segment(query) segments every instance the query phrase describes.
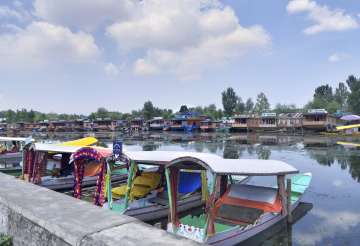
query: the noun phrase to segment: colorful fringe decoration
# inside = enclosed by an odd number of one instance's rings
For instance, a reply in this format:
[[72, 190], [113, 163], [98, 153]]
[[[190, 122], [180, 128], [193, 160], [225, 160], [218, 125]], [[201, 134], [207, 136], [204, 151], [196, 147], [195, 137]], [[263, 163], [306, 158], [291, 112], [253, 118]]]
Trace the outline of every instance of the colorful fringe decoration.
[[104, 202], [105, 183], [106, 169], [106, 161], [100, 153], [94, 149], [87, 147], [88, 148], [83, 148], [74, 153], [74, 176], [75, 180], [74, 185], [74, 197], [80, 200], [82, 192], [82, 181], [83, 181], [86, 162], [93, 160], [100, 164], [101, 166], [99, 173], [97, 175], [96, 188], [94, 196], [94, 204], [98, 206], [102, 206]]

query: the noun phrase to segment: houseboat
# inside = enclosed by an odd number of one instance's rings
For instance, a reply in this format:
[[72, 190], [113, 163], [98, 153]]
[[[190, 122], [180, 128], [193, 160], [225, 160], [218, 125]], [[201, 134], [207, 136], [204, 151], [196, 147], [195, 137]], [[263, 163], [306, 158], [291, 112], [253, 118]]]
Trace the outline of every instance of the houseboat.
[[81, 132], [85, 131], [84, 122], [86, 121], [83, 119], [79, 119], [71, 121], [71, 127], [72, 131], [77, 132]]
[[135, 118], [130, 121], [130, 130], [133, 131], [139, 131], [143, 130], [144, 126], [144, 122], [143, 118], [137, 117], [139, 118]]
[[207, 120], [202, 120], [200, 123], [200, 130], [203, 132], [213, 132], [220, 128], [220, 125], [221, 123], [222, 122], [209, 119], [205, 119]]
[[7, 129], [8, 124], [4, 122], [0, 122], [0, 132], [4, 132], [8, 130]]
[[240, 132], [249, 131], [249, 121], [251, 118], [251, 116], [249, 115], [238, 115], [233, 117], [233, 122], [231, 125], [230, 131], [235, 132]]
[[71, 131], [71, 127], [70, 126], [66, 120], [59, 120], [57, 121], [51, 121], [48, 128], [50, 130], [48, 131], [59, 132], [69, 132]]
[[48, 120], [46, 120], [38, 122], [39, 129], [38, 130], [38, 131], [43, 132], [47, 132], [50, 124]]
[[278, 115], [278, 128], [286, 130], [286, 131], [297, 130], [302, 128], [302, 120], [303, 116], [302, 113], [282, 113]]
[[31, 122], [25, 122], [24, 125], [24, 131], [29, 132], [38, 131], [40, 127], [38, 124], [39, 123]]
[[331, 131], [335, 129], [336, 127], [336, 118], [328, 113], [325, 109], [312, 109], [308, 111], [309, 112], [303, 114], [303, 119], [302, 124], [304, 129], [308, 130], [319, 131]]
[[200, 130], [200, 123], [203, 119], [204, 118], [200, 117], [198, 113], [194, 112], [189, 112], [187, 113], [179, 114], [175, 115], [175, 118], [170, 121], [170, 130], [175, 131], [184, 131], [191, 132], [193, 131]]
[[273, 131], [278, 130], [277, 118], [277, 114], [275, 113], [262, 113], [259, 119], [259, 123], [258, 128], [257, 130], [266, 131]]
[[102, 119], [98, 118], [92, 122], [92, 130], [97, 132], [104, 131], [115, 131], [117, 126], [117, 121], [109, 118]]
[[153, 119], [149, 121], [149, 129], [154, 131], [163, 130], [166, 124], [165, 120], [161, 117], [154, 117]]

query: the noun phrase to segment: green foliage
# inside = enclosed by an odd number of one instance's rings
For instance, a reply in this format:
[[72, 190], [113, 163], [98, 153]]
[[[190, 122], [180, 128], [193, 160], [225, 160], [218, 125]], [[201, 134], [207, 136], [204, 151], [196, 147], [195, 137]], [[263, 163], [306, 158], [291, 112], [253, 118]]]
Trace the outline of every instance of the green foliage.
[[186, 105], [182, 105], [180, 108], [179, 112], [181, 113], [185, 113], [189, 112], [189, 110], [187, 106]]
[[270, 110], [270, 105], [266, 96], [262, 91], [260, 94], [258, 94], [256, 102], [254, 109], [255, 112], [259, 114], [263, 113]]
[[236, 114], [240, 114], [244, 113], [245, 109], [245, 102], [244, 104], [241, 98], [242, 97], [238, 97], [237, 103], [236, 105], [235, 112]]
[[250, 113], [252, 113], [254, 109], [254, 103], [251, 98], [248, 98], [245, 104], [245, 112]]
[[345, 110], [347, 101], [348, 93], [347, 89], [344, 83], [339, 83], [338, 87], [336, 89], [334, 95], [333, 92], [332, 87], [328, 85], [328, 84], [317, 87], [315, 90], [314, 96], [312, 101], [308, 103], [305, 107], [307, 109], [318, 109], [322, 108], [327, 110], [330, 113], [334, 113], [338, 111], [339, 110]]
[[347, 109], [347, 102], [349, 94], [350, 94], [346, 85], [342, 82], [341, 81], [338, 85], [338, 86], [336, 89], [334, 97], [335, 101], [340, 105], [341, 110], [346, 111]]
[[333, 96], [332, 87], [327, 84], [325, 85], [323, 85], [316, 88], [315, 91], [314, 98], [319, 98], [326, 101], [331, 102], [333, 100]]
[[238, 102], [238, 98], [233, 88], [229, 87], [224, 91], [222, 93], [222, 102], [225, 116], [233, 116], [234, 113], [236, 109]]
[[12, 237], [4, 234], [0, 234], [0, 245], [3, 246], [11, 246], [13, 245], [12, 241]]
[[298, 109], [297, 109], [295, 104], [283, 104], [277, 103], [279, 104], [276, 104], [274, 111], [275, 112], [278, 114], [283, 113], [293, 113], [298, 111]]
[[356, 78], [356, 77], [352, 75], [350, 76], [349, 76], [346, 82], [350, 90], [350, 93], [348, 97], [348, 104], [351, 110], [355, 113], [360, 113], [360, 78]]

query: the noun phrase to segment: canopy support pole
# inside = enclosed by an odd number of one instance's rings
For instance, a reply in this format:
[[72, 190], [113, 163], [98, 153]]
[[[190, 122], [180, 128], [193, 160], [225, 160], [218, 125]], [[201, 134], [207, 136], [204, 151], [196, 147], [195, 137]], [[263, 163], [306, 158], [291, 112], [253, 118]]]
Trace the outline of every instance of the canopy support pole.
[[285, 186], [285, 175], [278, 175], [277, 177], [277, 181], [279, 189], [279, 193], [281, 198], [282, 207], [282, 211], [281, 212], [283, 216], [286, 216], [288, 214], [287, 211], [287, 202]]
[[288, 218], [288, 223], [292, 223], [292, 219], [291, 204], [291, 179], [287, 179], [287, 184], [286, 188], [287, 196], [287, 209], [288, 215], [287, 220]]
[[128, 176], [126, 192], [125, 195], [124, 208], [123, 212], [125, 212], [126, 211], [128, 207], [129, 199], [130, 194], [132, 185], [133, 177], [135, 171], [135, 167], [136, 165], [135, 161], [131, 160], [130, 163], [130, 168]]

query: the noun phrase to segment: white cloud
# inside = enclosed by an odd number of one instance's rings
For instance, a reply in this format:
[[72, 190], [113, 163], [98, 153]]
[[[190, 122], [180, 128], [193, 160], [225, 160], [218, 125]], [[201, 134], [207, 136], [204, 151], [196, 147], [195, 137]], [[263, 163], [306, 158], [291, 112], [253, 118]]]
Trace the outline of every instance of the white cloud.
[[0, 35], [0, 55], [2, 58], [0, 63], [7, 64], [11, 63], [15, 64], [20, 63], [27, 64], [30, 66], [36, 64], [43, 64], [49, 62], [59, 62], [63, 61], [70, 62], [77, 62], [90, 61], [98, 57], [100, 52], [92, 36], [83, 32], [71, 32], [68, 28], [51, 24], [44, 22], [33, 22], [26, 27], [25, 29], [19, 28], [7, 33]]
[[107, 64], [106, 64], [104, 68], [106, 75], [108, 75], [110, 77], [116, 77], [119, 73], [119, 68], [115, 65], [113, 63], [109, 63]]
[[346, 14], [344, 10], [340, 9], [331, 9], [325, 5], [318, 5], [315, 1], [307, 0], [292, 0], [287, 4], [287, 9], [288, 13], [292, 14], [302, 12], [308, 12], [308, 18], [315, 23], [304, 30], [304, 33], [310, 35], [328, 31], [344, 31], [358, 28], [358, 22], [352, 15]]
[[355, 212], [347, 211], [327, 211], [320, 209], [314, 209], [311, 213], [316, 217], [318, 223], [314, 224], [314, 228], [308, 232], [298, 232], [296, 237], [294, 241], [298, 244], [303, 245], [315, 245], [321, 243], [323, 239], [334, 236], [337, 233], [342, 233], [351, 231], [353, 227], [360, 225], [360, 214]]
[[1, 6], [0, 4], [0, 19], [5, 18], [13, 18], [18, 20], [22, 20], [23, 18], [22, 14], [19, 12], [15, 10], [10, 8], [7, 6]]
[[100, 25], [106, 22], [127, 18], [132, 13], [132, 9], [134, 5], [134, 1], [130, 0], [75, 0], [35, 0], [34, 4], [35, 15], [40, 18], [47, 21], [65, 26], [73, 27], [90, 31], [94, 30]]
[[252, 49], [263, 47], [270, 43], [270, 35], [260, 26], [244, 27], [240, 25], [239, 21], [233, 10], [227, 6], [222, 6], [218, 1], [184, 0], [150, 0], [140, 2], [135, 6], [132, 17], [126, 20], [118, 21], [107, 28], [107, 35], [117, 42], [120, 51], [125, 52], [136, 50], [142, 51], [146, 54], [138, 58], [134, 65], [135, 73], [143, 75], [149, 74], [170, 73], [182, 76], [192, 76], [211, 66], [224, 63], [230, 59], [238, 57]]
[[349, 58], [349, 55], [344, 53], [335, 53], [331, 55], [330, 55], [328, 59], [329, 62], [333, 63], [341, 61], [345, 59]]

